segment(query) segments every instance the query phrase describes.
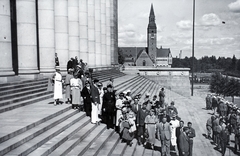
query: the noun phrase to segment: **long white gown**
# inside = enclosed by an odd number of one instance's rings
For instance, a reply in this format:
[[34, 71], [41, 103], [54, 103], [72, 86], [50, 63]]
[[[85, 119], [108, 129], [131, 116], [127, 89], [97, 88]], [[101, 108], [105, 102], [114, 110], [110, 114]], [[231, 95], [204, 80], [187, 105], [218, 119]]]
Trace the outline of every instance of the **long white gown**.
[[123, 100], [119, 99], [117, 99], [116, 104], [117, 111], [116, 112], [116, 126], [119, 126], [119, 120], [122, 115], [122, 110], [121, 110], [123, 106]]
[[176, 128], [180, 126], [180, 125], [179, 121], [175, 119], [176, 120], [171, 120], [170, 123], [172, 124], [171, 127], [171, 144], [174, 146], [178, 145], [177, 144], [176, 139], [177, 141], [176, 134]]
[[63, 98], [62, 89], [62, 75], [60, 73], [56, 72], [55, 74], [54, 83], [54, 99], [62, 99]]

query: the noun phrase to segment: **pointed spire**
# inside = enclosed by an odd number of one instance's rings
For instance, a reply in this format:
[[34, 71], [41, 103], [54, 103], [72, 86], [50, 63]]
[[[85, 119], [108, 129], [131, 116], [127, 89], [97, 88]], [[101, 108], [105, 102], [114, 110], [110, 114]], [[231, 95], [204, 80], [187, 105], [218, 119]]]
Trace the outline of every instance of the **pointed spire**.
[[153, 6], [153, 4], [151, 4], [150, 16], [155, 16]]

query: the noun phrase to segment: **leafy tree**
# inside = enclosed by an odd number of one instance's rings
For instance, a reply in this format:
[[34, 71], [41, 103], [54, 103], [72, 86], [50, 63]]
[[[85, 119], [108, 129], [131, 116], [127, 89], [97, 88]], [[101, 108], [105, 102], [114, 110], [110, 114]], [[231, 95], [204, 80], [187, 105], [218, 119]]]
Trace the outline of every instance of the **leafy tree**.
[[236, 66], [238, 67], [236, 67], [239, 72], [240, 70], [240, 60], [239, 61], [238, 59], [237, 64]]
[[125, 61], [125, 58], [123, 54], [122, 49], [118, 48], [118, 63], [123, 65]]

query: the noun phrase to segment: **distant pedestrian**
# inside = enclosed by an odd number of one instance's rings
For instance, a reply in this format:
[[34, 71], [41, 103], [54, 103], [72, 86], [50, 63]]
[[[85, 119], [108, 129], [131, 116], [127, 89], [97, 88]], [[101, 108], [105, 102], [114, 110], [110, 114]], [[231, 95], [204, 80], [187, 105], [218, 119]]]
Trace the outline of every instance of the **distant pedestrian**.
[[160, 104], [163, 104], [165, 101], [165, 92], [163, 87], [159, 93], [159, 100]]

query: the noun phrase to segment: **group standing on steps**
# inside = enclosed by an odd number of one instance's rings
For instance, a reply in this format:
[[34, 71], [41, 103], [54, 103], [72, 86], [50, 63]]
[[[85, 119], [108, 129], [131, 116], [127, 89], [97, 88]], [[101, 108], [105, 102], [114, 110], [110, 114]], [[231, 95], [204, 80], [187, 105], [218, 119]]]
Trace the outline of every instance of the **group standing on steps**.
[[161, 142], [161, 152], [163, 156], [170, 156], [172, 152], [180, 156], [193, 156], [193, 139], [196, 135], [191, 122], [188, 122], [187, 126], [184, 126], [184, 121], [182, 121], [175, 106], [175, 102], [173, 100], [169, 105], [165, 100], [166, 94], [164, 88], [161, 88], [158, 95], [151, 95], [151, 90], [143, 94], [139, 93], [132, 97], [130, 88], [126, 91], [122, 92], [117, 95], [114, 86], [114, 81], [111, 77], [104, 87], [102, 83], [97, 79], [93, 80], [89, 71], [90, 70], [85, 70], [81, 64], [82, 60], [79, 63], [75, 62], [78, 58], [72, 58], [67, 66], [68, 72], [64, 82], [58, 66], [56, 68], [56, 72], [52, 79], [54, 83], [54, 92], [55, 106], [61, 102], [58, 100], [63, 98], [62, 93], [62, 85], [64, 85], [66, 90], [65, 96], [66, 104], [71, 103], [73, 109], [79, 109], [79, 111], [84, 111], [91, 119], [91, 123], [98, 125], [102, 123], [106, 124], [107, 129], [114, 129], [119, 135], [122, 140], [122, 143], [126, 143], [131, 147], [133, 143], [132, 140], [136, 139], [139, 146], [156, 150], [156, 138]]

